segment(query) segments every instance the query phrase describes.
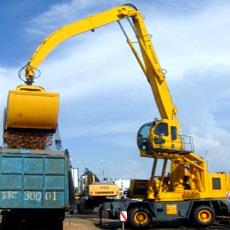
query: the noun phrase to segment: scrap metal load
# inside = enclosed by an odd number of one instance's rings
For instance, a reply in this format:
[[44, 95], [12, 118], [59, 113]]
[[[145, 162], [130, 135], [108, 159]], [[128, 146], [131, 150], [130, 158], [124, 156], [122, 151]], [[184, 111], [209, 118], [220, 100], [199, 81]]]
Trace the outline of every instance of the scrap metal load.
[[13, 90], [9, 91], [8, 95], [8, 99], [7, 106], [5, 113], [4, 132], [4, 143], [7, 148], [26, 149], [45, 149], [52, 144], [52, 137], [56, 130], [58, 122], [59, 100], [59, 94], [57, 93], [46, 92], [43, 87], [38, 86], [26, 85], [22, 85]]

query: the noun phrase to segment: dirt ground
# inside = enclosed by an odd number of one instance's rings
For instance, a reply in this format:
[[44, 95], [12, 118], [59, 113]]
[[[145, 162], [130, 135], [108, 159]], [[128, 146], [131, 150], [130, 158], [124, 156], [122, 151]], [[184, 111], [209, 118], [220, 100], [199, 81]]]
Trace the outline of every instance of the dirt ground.
[[[102, 225], [99, 224], [99, 218], [98, 216], [95, 212], [94, 214], [88, 215], [77, 215], [69, 217], [66, 218], [64, 222], [64, 230], [96, 230], [100, 229], [115, 230], [122, 230], [121, 225], [121, 224], [118, 220], [104, 219], [103, 218]], [[178, 229], [191, 230], [198, 229], [193, 227], [182, 226], [178, 223], [165, 222], [157, 225], [151, 226], [153, 227], [149, 229], [162, 230], [174, 230]], [[218, 229], [226, 230], [230, 230], [230, 224], [225, 224], [215, 223], [213, 226], [208, 228], [209, 229], [217, 230]], [[124, 228], [127, 229], [127, 230], [132, 228]]]
[[120, 222], [116, 220], [103, 219], [102, 224], [103, 225], [100, 225], [98, 216], [95, 212], [94, 214], [88, 215], [77, 215], [69, 217], [66, 218], [64, 222], [64, 230], [89, 230], [108, 229], [122, 229], [121, 226]]
[[[121, 224], [119, 220], [105, 219], [102, 220], [102, 226], [99, 222], [99, 218], [97, 213], [92, 213], [94, 214], [86, 215], [82, 215], [78, 214], [73, 216], [69, 216], [67, 215], [64, 222], [64, 226], [63, 230], [96, 230], [100, 229], [109, 230], [122, 230]], [[179, 223], [167, 222], [163, 222], [165, 223], [155, 224], [148, 229], [163, 230], [174, 230], [178, 229], [189, 230], [193, 230], [198, 229], [191, 226], [193, 225], [188, 226], [184, 226]], [[42, 225], [39, 225], [38, 221], [36, 224], [29, 225], [23, 222], [22, 222], [18, 225], [16, 225], [15, 224], [13, 228], [6, 228], [9, 230], [50, 230], [50, 227]], [[207, 230], [211, 229], [216, 230], [230, 230], [230, 221], [223, 223], [218, 222], [213, 225], [212, 227], [206, 228]], [[3, 227], [0, 220], [0, 230], [4, 229], [3, 228]], [[130, 229], [132, 228], [125, 227], [126, 230]]]

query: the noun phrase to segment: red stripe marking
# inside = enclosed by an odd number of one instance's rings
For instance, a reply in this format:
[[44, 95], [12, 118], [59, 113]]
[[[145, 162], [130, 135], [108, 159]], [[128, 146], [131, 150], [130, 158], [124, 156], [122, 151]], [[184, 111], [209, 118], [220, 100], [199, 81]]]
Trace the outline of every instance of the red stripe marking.
[[120, 215], [125, 219], [123, 220], [127, 221], [127, 219], [123, 212], [121, 211], [120, 210]]

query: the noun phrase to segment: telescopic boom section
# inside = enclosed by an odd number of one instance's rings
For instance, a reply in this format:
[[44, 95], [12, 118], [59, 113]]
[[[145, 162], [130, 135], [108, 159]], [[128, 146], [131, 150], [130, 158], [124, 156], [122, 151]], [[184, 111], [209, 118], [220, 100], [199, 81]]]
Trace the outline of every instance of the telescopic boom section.
[[[165, 77], [160, 66], [159, 62], [152, 44], [150, 36], [147, 30], [145, 25], [141, 14], [134, 6], [130, 5], [124, 5], [106, 11], [95, 15], [75, 22], [64, 26], [60, 28], [51, 34], [46, 38], [43, 41], [33, 54], [26, 66], [26, 78], [27, 84], [32, 84], [34, 76], [34, 71], [47, 56], [57, 46], [64, 41], [72, 37], [77, 35], [97, 28], [118, 21], [122, 19], [131, 17], [133, 21], [133, 27], [137, 37], [141, 51], [144, 62], [142, 68], [151, 86], [159, 111], [162, 119], [173, 120], [177, 121], [176, 114], [176, 108], [173, 102], [165, 80]], [[132, 50], [135, 54], [134, 46]], [[135, 55], [138, 60], [139, 57]]]

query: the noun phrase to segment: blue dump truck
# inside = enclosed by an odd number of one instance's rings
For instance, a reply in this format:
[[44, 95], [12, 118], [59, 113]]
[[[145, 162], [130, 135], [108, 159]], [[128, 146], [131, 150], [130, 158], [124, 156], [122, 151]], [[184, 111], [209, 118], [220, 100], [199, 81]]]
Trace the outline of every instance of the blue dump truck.
[[65, 211], [69, 209], [73, 201], [73, 188], [71, 172], [71, 166], [68, 151], [35, 150], [12, 149], [2, 148], [0, 151], [0, 206], [2, 217], [2, 228], [15, 229], [15, 226], [25, 225], [30, 226], [29, 229], [35, 229], [35, 225], [44, 225], [45, 228], [50, 230], [54, 229], [58, 230], [63, 228], [63, 220], [65, 215]]
[[20, 85], [14, 90], [9, 90], [7, 101], [7, 105], [4, 112], [3, 131], [3, 144], [4, 148], [0, 148], [0, 206], [2, 217], [2, 227], [10, 229], [36, 229], [41, 225], [38, 229], [59, 230], [63, 228], [63, 220], [65, 215], [65, 211], [71, 207], [73, 200], [73, 186], [71, 172], [71, 166], [68, 151], [61, 151], [61, 140], [58, 133], [59, 93], [51, 92], [46, 92], [43, 87], [32, 85], [31, 81], [29, 85]]

